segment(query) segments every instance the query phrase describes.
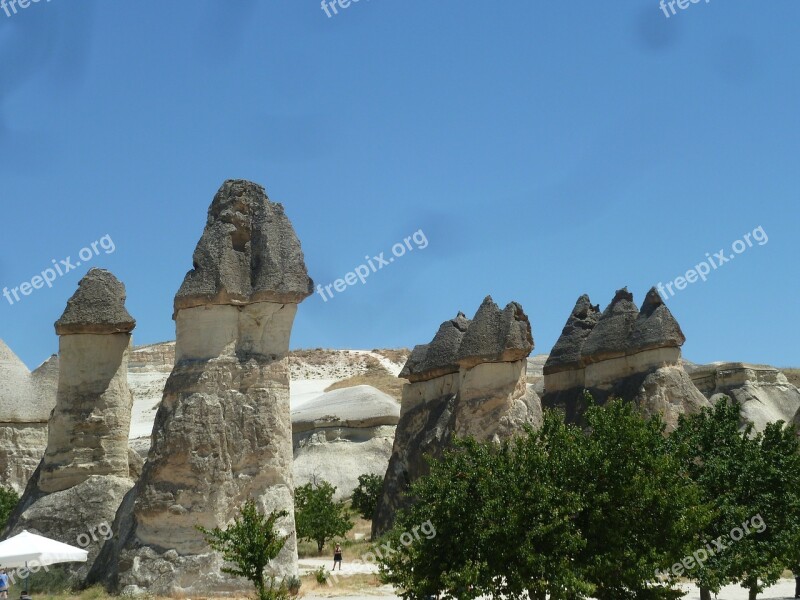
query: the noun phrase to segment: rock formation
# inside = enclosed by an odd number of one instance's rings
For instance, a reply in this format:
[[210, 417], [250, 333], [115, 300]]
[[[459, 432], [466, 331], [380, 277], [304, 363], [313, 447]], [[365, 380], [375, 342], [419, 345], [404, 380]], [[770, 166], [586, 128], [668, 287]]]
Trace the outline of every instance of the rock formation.
[[[131, 593], [144, 588], [157, 595], [240, 592], [248, 583], [220, 572], [222, 557], [209, 549], [197, 527], [226, 527], [248, 499], [254, 499], [262, 511], [287, 510], [290, 515], [279, 524], [284, 531], [293, 532], [292, 438], [289, 402], [288, 343], [298, 303], [313, 292], [300, 245], [282, 206], [269, 201], [262, 187], [246, 181], [225, 181], [210, 206], [206, 227], [194, 253], [194, 269], [189, 272], [175, 298], [176, 362], [156, 416], [151, 447], [140, 480], [119, 509], [114, 527], [117, 537], [106, 545], [89, 578]], [[278, 576], [296, 572], [296, 542], [292, 535], [273, 565]]]
[[722, 362], [706, 365], [692, 365], [687, 368], [693, 383], [712, 403], [716, 403], [721, 397], [726, 396], [736, 400], [741, 404], [741, 418], [743, 423], [751, 423], [757, 431], [762, 431], [768, 423], [780, 420], [790, 424], [794, 423], [800, 407], [800, 390], [790, 383], [778, 369], [764, 365], [755, 365], [737, 362]]
[[143, 460], [147, 457], [151, 443], [151, 435], [156, 412], [161, 402], [165, 386], [175, 363], [175, 341], [134, 347], [130, 355], [128, 374], [129, 385], [134, 395], [133, 414], [129, 444]]
[[411, 483], [429, 472], [425, 456], [439, 457], [448, 446], [453, 435], [474, 437], [481, 440], [499, 441], [520, 431], [525, 424], [537, 426], [541, 423], [541, 406], [538, 396], [526, 382], [526, 360], [534, 346], [529, 320], [519, 304], [512, 302], [503, 311], [487, 296], [471, 322], [461, 312], [454, 319], [444, 322], [430, 343], [415, 347], [400, 376], [410, 380], [403, 389], [400, 417], [382, 493], [373, 522], [373, 538], [391, 528], [397, 510], [409, 504], [406, 494]]
[[[97, 529], [109, 526], [126, 492], [134, 486], [129, 469], [128, 438], [133, 398], [127, 384], [127, 362], [134, 322], [125, 308], [125, 288], [110, 272], [93, 268], [82, 280], [55, 327], [59, 337], [59, 373], [56, 403], [49, 420], [47, 449], [19, 504], [11, 516], [5, 533], [10, 535], [26, 529], [69, 544], [87, 546], [89, 562], [74, 569], [78, 576], [84, 576], [100, 549], [96, 533]], [[84, 539], [90, 539], [85, 545], [79, 542]]]
[[600, 314], [599, 307], [593, 306], [586, 294], [579, 298], [544, 368], [544, 387], [543, 406], [563, 409], [569, 422], [579, 422], [586, 407], [582, 392], [587, 389], [600, 403], [613, 396], [635, 402], [645, 415], [661, 414], [670, 429], [674, 427], [680, 414], [696, 412], [710, 404], [696, 388], [682, 366], [680, 349], [685, 339], [680, 327], [654, 287], [649, 291], [640, 310], [634, 305], [632, 294], [626, 288], [617, 291], [609, 306]]
[[294, 454], [294, 477], [296, 485], [304, 485], [320, 477], [337, 487], [335, 499], [340, 500], [349, 498], [358, 484], [358, 477], [364, 473], [384, 475], [391, 455], [396, 426], [399, 419], [400, 405], [394, 398], [368, 385], [361, 385], [328, 392], [292, 411], [292, 419]]
[[47, 445], [47, 424], [51, 410], [55, 407], [58, 370], [58, 358], [54, 355], [32, 373], [4, 342], [0, 339], [0, 485], [8, 486], [21, 495], [44, 453]]

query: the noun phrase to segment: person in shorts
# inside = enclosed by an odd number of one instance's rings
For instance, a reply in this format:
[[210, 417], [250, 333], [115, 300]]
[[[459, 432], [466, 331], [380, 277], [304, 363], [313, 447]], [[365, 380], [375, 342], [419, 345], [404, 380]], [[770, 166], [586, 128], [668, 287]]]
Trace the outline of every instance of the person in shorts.
[[5, 569], [0, 569], [0, 599], [8, 599], [9, 582], [9, 578], [6, 573]]

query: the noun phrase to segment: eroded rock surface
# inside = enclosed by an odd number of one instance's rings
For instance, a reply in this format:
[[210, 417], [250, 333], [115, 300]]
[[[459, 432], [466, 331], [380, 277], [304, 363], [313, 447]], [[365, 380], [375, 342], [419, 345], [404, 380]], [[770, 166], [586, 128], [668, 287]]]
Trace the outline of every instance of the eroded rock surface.
[[[90, 562], [70, 566], [72, 573], [80, 579], [86, 575], [99, 551], [101, 541], [97, 536], [97, 528], [108, 529], [125, 494], [135, 484], [130, 477], [128, 439], [133, 398], [127, 384], [127, 362], [134, 322], [125, 309], [125, 288], [110, 272], [93, 268], [81, 281], [78, 290], [69, 301], [63, 317], [55, 324], [59, 335], [59, 364], [56, 402], [49, 419], [46, 451], [9, 520], [4, 535], [13, 535], [25, 529], [68, 544], [88, 547]], [[91, 540], [81, 544], [87, 531]]]
[[294, 455], [294, 476], [296, 485], [303, 485], [318, 479], [325, 479], [336, 487], [336, 500], [348, 499], [358, 484], [358, 477], [363, 474], [384, 475], [391, 455], [396, 426], [399, 419], [400, 405], [394, 398], [368, 385], [361, 385], [327, 392], [292, 412]]
[[[512, 302], [502, 310], [487, 296], [472, 321], [468, 321], [461, 313], [454, 319], [443, 323], [433, 341], [429, 344], [415, 348], [400, 376], [407, 376], [410, 382], [404, 386], [400, 416], [382, 493], [373, 521], [373, 538], [391, 528], [397, 510], [411, 502], [406, 493], [411, 483], [430, 471], [425, 456], [439, 458], [449, 445], [454, 435], [498, 442], [521, 431], [525, 425], [539, 426], [542, 417], [539, 397], [527, 382], [527, 358], [534, 345], [528, 318], [519, 304]], [[435, 348], [435, 359], [429, 359], [431, 348]], [[451, 368], [458, 363], [458, 370]]]
[[58, 374], [58, 358], [54, 355], [32, 373], [4, 342], [0, 339], [0, 481], [22, 495], [28, 481], [36, 469], [47, 447], [47, 424], [50, 413], [55, 405]]
[[711, 404], [695, 386], [682, 366], [680, 348], [686, 339], [680, 327], [654, 287], [649, 291], [640, 310], [635, 307], [632, 294], [625, 288], [618, 291], [602, 315], [585, 294], [579, 298], [544, 368], [544, 385], [543, 406], [563, 410], [569, 422], [580, 422], [586, 407], [583, 390], [588, 390], [597, 401], [603, 402], [612, 396], [635, 402], [646, 415], [661, 414], [670, 430], [674, 428], [680, 415], [694, 413]]
[[740, 402], [742, 423], [751, 423], [757, 431], [763, 431], [767, 423], [781, 420], [787, 423], [800, 423], [797, 417], [800, 406], [800, 390], [790, 383], [783, 374], [776, 368], [765, 365], [756, 365], [738, 362], [722, 362], [706, 365], [694, 365], [688, 368], [692, 381], [701, 392], [714, 404], [725, 395]]
[[[281, 206], [270, 202], [261, 186], [239, 180], [225, 182], [210, 205], [207, 224], [194, 255], [194, 268], [187, 275], [175, 299], [176, 343], [174, 368], [168, 380], [155, 420], [151, 447], [139, 481], [118, 511], [113, 542], [106, 544], [89, 578], [125, 592], [145, 589], [157, 595], [240, 592], [248, 588], [247, 582], [219, 572], [222, 558], [210, 550], [196, 526], [225, 528], [247, 500], [254, 499], [262, 511], [287, 510], [289, 514], [279, 525], [286, 533], [294, 532], [291, 422], [290, 418], [288, 344], [297, 304], [312, 291], [298, 239]], [[278, 576], [296, 573], [296, 541], [292, 535], [272, 567]]]

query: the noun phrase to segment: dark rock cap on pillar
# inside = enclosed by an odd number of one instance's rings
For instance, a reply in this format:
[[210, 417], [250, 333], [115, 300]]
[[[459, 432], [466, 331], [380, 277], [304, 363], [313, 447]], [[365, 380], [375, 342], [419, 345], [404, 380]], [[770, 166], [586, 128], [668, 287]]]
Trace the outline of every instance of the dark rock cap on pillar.
[[633, 302], [633, 297], [626, 287], [617, 291], [613, 299], [601, 316], [597, 324], [588, 337], [583, 347], [582, 358], [587, 363], [598, 362], [602, 360], [623, 356], [627, 353], [630, 333], [639, 313], [638, 309]]
[[501, 311], [489, 295], [487, 296], [477, 311], [464, 336], [459, 350], [457, 360], [462, 368], [471, 368], [483, 362], [514, 362], [527, 357], [534, 346], [530, 323], [520, 304], [512, 301]]
[[186, 276], [175, 298], [175, 311], [185, 308], [213, 304], [245, 305], [257, 302], [299, 303], [313, 292], [313, 283], [308, 275], [300, 242], [281, 204], [271, 202], [262, 186], [245, 180], [227, 180], [215, 196], [209, 209], [207, 223], [193, 257], [194, 268]]
[[424, 362], [428, 349], [429, 344], [421, 344], [414, 347], [406, 363], [398, 376], [401, 378], [409, 379], [411, 381], [418, 381], [423, 380], [421, 376], [422, 372], [421, 368]]
[[416, 346], [399, 376], [408, 379], [413, 382], [422, 381], [449, 374], [459, 372], [459, 365], [456, 358], [464, 335], [471, 322], [460, 311], [455, 318], [442, 323], [432, 341], [424, 346]]
[[130, 333], [135, 328], [135, 321], [125, 308], [126, 293], [125, 286], [108, 270], [93, 268], [79, 282], [78, 290], [68, 301], [65, 311], [55, 325], [57, 335]]
[[651, 349], [682, 346], [685, 341], [685, 337], [678, 323], [664, 302], [654, 286], [648, 293], [643, 303], [638, 317], [632, 329], [629, 341], [629, 352], [636, 352]]
[[555, 373], [569, 369], [582, 367], [581, 358], [581, 353], [587, 339], [598, 322], [601, 314], [598, 305], [592, 305], [589, 296], [584, 293], [577, 301], [574, 308], [563, 329], [560, 337], [553, 348], [544, 366], [544, 375]]

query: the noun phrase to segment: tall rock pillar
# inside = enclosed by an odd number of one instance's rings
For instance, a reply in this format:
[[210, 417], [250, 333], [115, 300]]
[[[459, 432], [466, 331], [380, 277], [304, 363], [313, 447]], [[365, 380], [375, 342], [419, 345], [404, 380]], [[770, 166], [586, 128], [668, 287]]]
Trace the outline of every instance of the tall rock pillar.
[[125, 495], [134, 485], [129, 472], [128, 438], [133, 398], [127, 383], [127, 364], [134, 321], [125, 307], [125, 287], [110, 272], [93, 268], [80, 282], [78, 290], [68, 302], [65, 312], [55, 325], [59, 338], [59, 370], [56, 403], [49, 420], [47, 446], [44, 457], [28, 483], [22, 498], [9, 519], [4, 534], [13, 535], [24, 529], [73, 545], [84, 546], [89, 553], [88, 563], [70, 566], [74, 576], [83, 578], [100, 550], [98, 531], [110, 531], [110, 525]]
[[[298, 303], [313, 292], [299, 242], [282, 206], [269, 201], [263, 188], [249, 181], [226, 181], [211, 203], [206, 227], [194, 253], [194, 269], [187, 274], [176, 296], [174, 316], [177, 328], [176, 363], [167, 384], [155, 421], [150, 452], [138, 485], [120, 509], [115, 527], [120, 539], [105, 547], [103, 561], [89, 578], [104, 579], [113, 587], [131, 591], [145, 589], [159, 595], [242, 591], [248, 584], [220, 572], [222, 557], [211, 551], [196, 526], [226, 528], [247, 500], [254, 499], [263, 511], [286, 510], [290, 515], [279, 524], [286, 533], [294, 533], [292, 461], [292, 432], [290, 416], [288, 354], [290, 334]], [[278, 576], [294, 573], [297, 567], [296, 539], [292, 535], [273, 566]]]

